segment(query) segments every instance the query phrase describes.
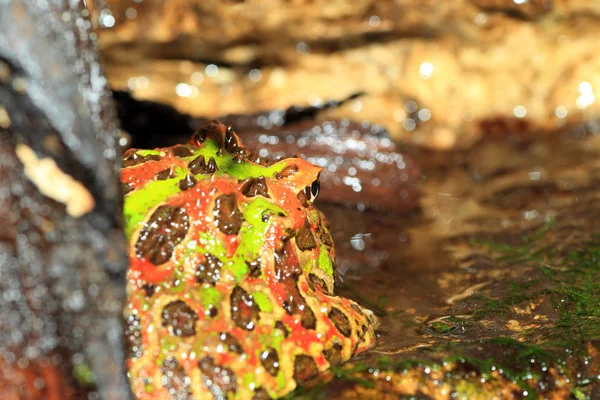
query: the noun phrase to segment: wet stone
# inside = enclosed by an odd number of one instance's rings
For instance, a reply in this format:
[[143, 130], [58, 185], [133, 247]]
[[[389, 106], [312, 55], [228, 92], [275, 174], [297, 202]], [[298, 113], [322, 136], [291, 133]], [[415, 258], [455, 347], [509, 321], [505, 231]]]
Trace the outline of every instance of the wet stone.
[[260, 357], [261, 363], [267, 372], [272, 376], [276, 376], [279, 370], [279, 358], [278, 354], [276, 350], [272, 348], [268, 348], [261, 353]]
[[235, 374], [230, 369], [223, 366], [217, 365], [211, 357], [206, 357], [199, 360], [198, 365], [203, 375], [202, 379], [204, 383], [216, 399], [226, 398], [228, 393], [235, 394], [237, 390], [237, 384]]
[[177, 300], [166, 305], [162, 313], [162, 325], [171, 327], [174, 335], [181, 337], [188, 337], [196, 334], [195, 325], [198, 320], [197, 314], [182, 300]]
[[316, 363], [314, 359], [307, 355], [296, 355], [294, 362], [294, 380], [298, 382], [304, 381], [317, 375], [319, 371]]
[[249, 197], [261, 196], [265, 197], [269, 197], [267, 184], [264, 176], [261, 176], [257, 178], [249, 178], [243, 181], [241, 187], [241, 191], [244, 196]]
[[347, 316], [343, 312], [333, 306], [327, 315], [328, 317], [341, 334], [350, 339], [352, 332], [351, 325], [349, 320]]
[[183, 191], [188, 189], [196, 185], [197, 181], [193, 176], [188, 174], [186, 177], [179, 182], [179, 188]]
[[213, 213], [218, 228], [224, 233], [230, 235], [237, 235], [241, 228], [243, 220], [243, 216], [237, 205], [237, 197], [235, 193], [230, 194], [224, 194], [217, 197]]
[[175, 246], [181, 242], [187, 233], [189, 228], [189, 222], [188, 217], [184, 209], [180, 208], [176, 208], [168, 205], [162, 205], [153, 213], [149, 220], [144, 226], [141, 231], [135, 247], [137, 257], [143, 257], [153, 264], [158, 265], [165, 263], [171, 258]]
[[311, 229], [310, 223], [306, 219], [304, 225], [299, 231], [296, 236], [296, 244], [298, 248], [302, 251], [312, 250], [312, 249], [316, 248], [316, 244], [314, 236]]
[[243, 288], [236, 286], [233, 290], [230, 298], [231, 308], [231, 317], [238, 327], [248, 330], [253, 330], [259, 318], [259, 307], [254, 301], [252, 296], [246, 292]]
[[191, 382], [184, 369], [174, 357], [167, 357], [161, 367], [162, 377], [162, 383], [169, 393], [171, 400], [192, 400], [193, 398], [190, 390]]
[[217, 283], [220, 277], [220, 271], [223, 264], [220, 259], [210, 253], [206, 253], [204, 261], [199, 263], [198, 268], [196, 272], [196, 279], [198, 283], [204, 283], [214, 285]]

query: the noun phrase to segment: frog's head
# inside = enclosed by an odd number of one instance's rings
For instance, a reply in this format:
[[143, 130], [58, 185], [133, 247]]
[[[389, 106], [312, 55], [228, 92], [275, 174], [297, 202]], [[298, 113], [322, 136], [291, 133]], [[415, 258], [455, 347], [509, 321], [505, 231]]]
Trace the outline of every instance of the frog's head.
[[[322, 168], [316, 166], [298, 156], [272, 161], [250, 152], [243, 146], [240, 139], [232, 129], [218, 122], [214, 121], [195, 133], [188, 144], [210, 151], [219, 171], [237, 179], [239, 193], [245, 198], [260, 196], [266, 197], [284, 212], [276, 216], [280, 229], [280, 234], [272, 243], [277, 251], [281, 251], [289, 243], [294, 247], [302, 272], [307, 275], [311, 284], [327, 294], [333, 294], [334, 282], [334, 251], [332, 238], [323, 215], [314, 205], [320, 190], [319, 178]], [[210, 157], [204, 156], [205, 165]]]
[[[173, 199], [214, 198], [206, 204], [226, 204], [219, 201], [220, 196], [227, 195], [230, 203], [238, 208], [222, 213], [203, 209], [197, 211], [214, 214], [215, 222], [219, 228], [229, 226], [237, 234], [244, 225], [242, 246], [261, 243], [280, 252], [290, 241], [302, 272], [309, 277], [310, 283], [328, 294], [333, 294], [334, 276], [334, 257], [333, 242], [323, 215], [312, 205], [319, 195], [319, 176], [322, 169], [299, 157], [294, 157], [271, 161], [247, 150], [232, 129], [214, 120], [193, 135], [188, 144], [153, 150], [130, 150], [125, 154], [122, 178], [128, 192], [125, 201], [126, 232], [130, 236], [150, 211], [165, 203], [173, 203]], [[266, 233], [263, 222], [255, 221], [257, 213], [263, 213], [264, 223], [267, 217], [275, 228]], [[237, 196], [230, 197], [235, 190]], [[256, 253], [256, 249], [248, 252]]]

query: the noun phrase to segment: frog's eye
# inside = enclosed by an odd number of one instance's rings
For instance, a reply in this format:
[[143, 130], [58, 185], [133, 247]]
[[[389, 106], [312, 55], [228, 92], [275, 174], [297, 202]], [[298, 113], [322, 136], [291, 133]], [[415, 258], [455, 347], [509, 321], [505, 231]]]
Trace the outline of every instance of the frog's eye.
[[309, 202], [313, 203], [316, 199], [318, 196], [320, 189], [320, 183], [319, 179], [318, 179], [313, 182], [311, 186], [307, 186], [305, 189], [305, 195]]

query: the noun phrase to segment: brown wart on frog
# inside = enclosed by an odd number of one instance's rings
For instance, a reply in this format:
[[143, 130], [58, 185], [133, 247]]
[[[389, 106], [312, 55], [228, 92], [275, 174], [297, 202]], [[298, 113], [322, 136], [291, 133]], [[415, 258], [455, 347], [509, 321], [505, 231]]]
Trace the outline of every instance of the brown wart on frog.
[[191, 399], [280, 397], [293, 390], [299, 383], [374, 346], [374, 315], [350, 300], [334, 296], [335, 268], [333, 242], [323, 215], [314, 207], [313, 202], [318, 193], [318, 177], [321, 169], [300, 158], [290, 158], [272, 162], [248, 153], [232, 129], [214, 121], [196, 133], [188, 144], [152, 150], [128, 150], [120, 179], [127, 190], [124, 209], [131, 267], [128, 276], [129, 303], [125, 311], [128, 323], [128, 365], [134, 396], [147, 399]]

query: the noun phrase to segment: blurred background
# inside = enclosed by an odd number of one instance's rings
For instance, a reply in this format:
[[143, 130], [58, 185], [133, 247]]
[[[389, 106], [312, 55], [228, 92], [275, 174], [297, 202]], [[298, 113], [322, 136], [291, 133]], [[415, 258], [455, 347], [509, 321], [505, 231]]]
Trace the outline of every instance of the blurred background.
[[542, 133], [591, 121], [599, 114], [600, 102], [596, 101], [600, 88], [600, 55], [596, 50], [600, 4], [596, 1], [544, 0], [367, 1], [263, 1], [259, 0], [237, 1], [113, 1], [88, 1], [110, 84], [114, 89], [130, 91], [135, 98], [164, 102], [194, 116], [215, 117], [230, 114], [245, 114], [294, 106], [318, 105], [330, 100], [340, 100], [357, 93], [364, 95], [326, 114], [322, 118], [347, 118], [382, 125], [398, 140], [442, 150], [470, 146], [482, 135], [493, 133]]

